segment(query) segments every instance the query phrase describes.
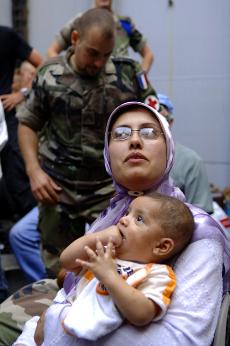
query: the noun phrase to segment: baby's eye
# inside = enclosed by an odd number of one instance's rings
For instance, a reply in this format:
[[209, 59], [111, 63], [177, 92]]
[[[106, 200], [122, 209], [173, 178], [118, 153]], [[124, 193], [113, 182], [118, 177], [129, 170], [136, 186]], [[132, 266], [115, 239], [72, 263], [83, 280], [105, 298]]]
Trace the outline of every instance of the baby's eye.
[[144, 219], [142, 215], [138, 215], [136, 218], [137, 222], [142, 222], [143, 224], [144, 220]]

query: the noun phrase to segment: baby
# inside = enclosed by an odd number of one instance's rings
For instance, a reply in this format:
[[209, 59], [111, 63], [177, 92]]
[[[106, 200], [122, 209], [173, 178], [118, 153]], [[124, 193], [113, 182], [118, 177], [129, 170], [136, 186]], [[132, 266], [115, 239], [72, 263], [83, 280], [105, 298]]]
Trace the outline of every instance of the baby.
[[[125, 216], [121, 218], [117, 225], [112, 226], [105, 230], [83, 236], [75, 241], [62, 252], [61, 259], [62, 263], [67, 269], [76, 270], [82, 266], [82, 270], [77, 284], [67, 296], [63, 288], [59, 291], [52, 305], [46, 312], [44, 326], [44, 339], [43, 344], [35, 332], [35, 339], [38, 345], [73, 345], [73, 337], [84, 338], [90, 340], [95, 340], [111, 332], [120, 326], [124, 319], [135, 326], [144, 326], [152, 321], [156, 321], [162, 318], [166, 312], [169, 305], [171, 296], [176, 286], [176, 279], [172, 269], [166, 264], [168, 260], [183, 250], [190, 240], [194, 229], [194, 220], [189, 208], [182, 202], [175, 198], [155, 193], [151, 195], [143, 195], [133, 200]], [[28, 345], [32, 346], [31, 342], [20, 344], [20, 336], [14, 345]]]

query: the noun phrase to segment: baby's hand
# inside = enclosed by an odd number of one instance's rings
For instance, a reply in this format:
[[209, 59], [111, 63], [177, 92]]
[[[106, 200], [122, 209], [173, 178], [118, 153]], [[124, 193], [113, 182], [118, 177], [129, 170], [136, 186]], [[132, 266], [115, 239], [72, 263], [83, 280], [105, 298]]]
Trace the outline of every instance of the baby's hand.
[[94, 251], [86, 245], [85, 250], [88, 256], [89, 260], [90, 261], [84, 261], [76, 258], [76, 262], [80, 264], [83, 267], [93, 272], [95, 276], [96, 277], [97, 277], [99, 281], [105, 284], [107, 277], [117, 272], [116, 267], [116, 263], [114, 259], [113, 260], [114, 254], [114, 246], [112, 242], [110, 240], [106, 246], [103, 246], [100, 240], [98, 239], [97, 238], [96, 249], [95, 251]]

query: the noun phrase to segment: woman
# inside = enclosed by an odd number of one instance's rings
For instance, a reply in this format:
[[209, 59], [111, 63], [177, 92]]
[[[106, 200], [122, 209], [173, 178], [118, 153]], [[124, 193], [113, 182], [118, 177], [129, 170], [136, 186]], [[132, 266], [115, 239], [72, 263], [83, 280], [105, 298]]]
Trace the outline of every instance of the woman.
[[[126, 345], [130, 343], [134, 345], [181, 345], [185, 346], [194, 345], [211, 345], [216, 325], [222, 297], [222, 267], [224, 254], [225, 271], [229, 270], [229, 245], [220, 228], [210, 216], [196, 207], [190, 206], [196, 222], [196, 229], [191, 243], [173, 264], [177, 279], [177, 287], [167, 314], [160, 323], [151, 324], [139, 329], [125, 323], [116, 331], [94, 343], [89, 343], [83, 340], [76, 340], [75, 345]], [[107, 124], [105, 144], [105, 162], [107, 171], [113, 178], [115, 188], [117, 193], [110, 203], [108, 208], [92, 226], [90, 232], [96, 231], [116, 223], [121, 216], [125, 213], [132, 199], [136, 196], [152, 191], [156, 191], [179, 198], [183, 200], [183, 194], [173, 186], [169, 178], [169, 173], [173, 163], [174, 148], [172, 138], [166, 120], [152, 108], [137, 102], [130, 102], [120, 106], [112, 114]], [[71, 288], [72, 276], [67, 276], [64, 286], [67, 291]], [[6, 312], [14, 313], [5, 304], [4, 309], [6, 318]], [[28, 314], [38, 314], [32, 308]], [[0, 336], [4, 330], [0, 324]], [[5, 326], [9, 323], [5, 320]], [[70, 262], [68, 267], [72, 267]]]

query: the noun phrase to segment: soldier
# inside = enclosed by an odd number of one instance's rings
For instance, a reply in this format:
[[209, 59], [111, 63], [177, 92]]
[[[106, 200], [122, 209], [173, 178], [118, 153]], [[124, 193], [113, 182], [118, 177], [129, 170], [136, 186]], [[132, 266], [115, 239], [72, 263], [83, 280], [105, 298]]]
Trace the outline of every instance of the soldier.
[[[128, 56], [128, 48], [131, 47], [135, 52], [139, 53], [142, 58], [141, 66], [144, 71], [148, 73], [151, 67], [154, 60], [154, 56], [151, 50], [142, 34], [136, 28], [134, 23], [130, 17], [117, 15], [112, 10], [112, 0], [95, 0], [95, 8], [103, 8], [108, 10], [113, 13], [113, 17], [115, 22], [115, 31], [116, 35], [115, 40], [115, 45], [113, 51], [113, 56]], [[53, 57], [57, 55], [62, 51], [68, 48], [71, 44], [71, 33], [73, 30], [76, 21], [83, 13], [79, 13], [79, 14], [69, 21], [64, 26], [56, 36], [54, 41], [50, 45], [47, 52], [48, 57]]]
[[103, 142], [105, 125], [109, 114], [117, 105], [129, 100], [141, 100], [157, 107], [158, 103], [155, 92], [148, 82], [139, 65], [131, 59], [123, 58], [109, 58], [114, 46], [114, 22], [111, 13], [103, 9], [90, 9], [76, 22], [76, 27], [71, 36], [73, 47], [68, 50], [65, 56], [60, 56], [49, 61], [40, 68], [37, 78], [33, 84], [32, 90], [23, 110], [18, 113], [19, 123], [19, 141], [34, 195], [40, 204], [39, 227], [41, 234], [44, 258], [47, 267], [56, 273], [59, 269], [58, 258], [59, 253], [71, 242], [78, 237], [84, 234], [86, 222], [91, 223], [104, 208], [113, 193], [111, 181], [104, 169], [103, 156]]

